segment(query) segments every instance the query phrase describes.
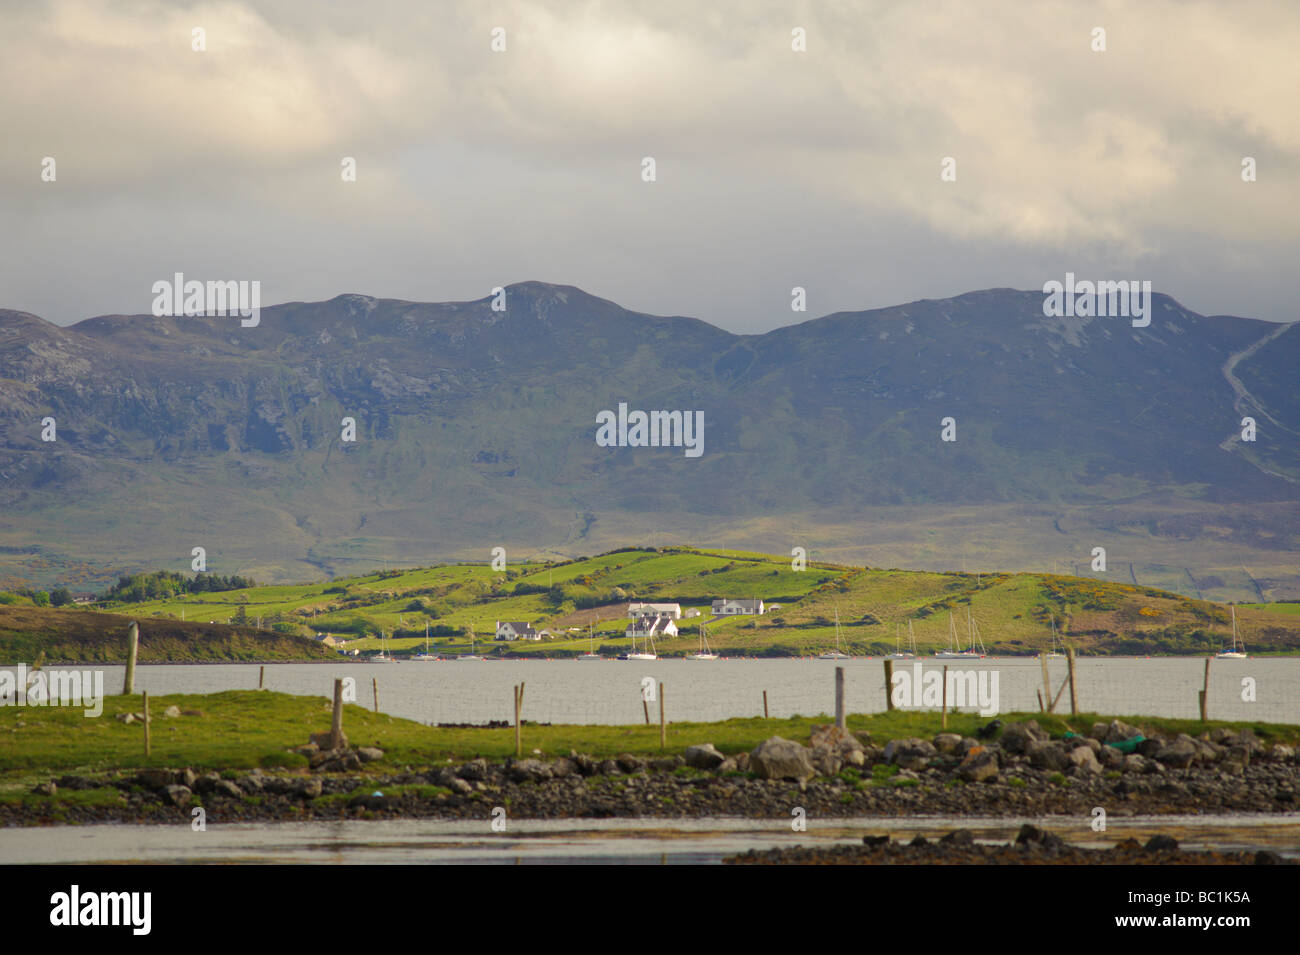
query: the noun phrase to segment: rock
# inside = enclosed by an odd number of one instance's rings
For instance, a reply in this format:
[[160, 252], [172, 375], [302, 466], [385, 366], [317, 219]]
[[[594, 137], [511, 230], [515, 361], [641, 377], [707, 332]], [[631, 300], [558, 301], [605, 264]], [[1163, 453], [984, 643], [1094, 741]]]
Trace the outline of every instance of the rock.
[[101, 784], [94, 780], [87, 777], [72, 775], [66, 775], [57, 779], [57, 784], [59, 788], [79, 791], [99, 788]]
[[136, 779], [137, 783], [147, 789], [154, 791], [160, 791], [177, 782], [175, 775], [172, 771], [163, 769], [147, 769], [137, 774]]
[[843, 767], [843, 760], [837, 751], [830, 748], [822, 747], [811, 751], [811, 760], [818, 775], [829, 777], [836, 776]]
[[921, 769], [926, 767], [931, 759], [937, 755], [937, 751], [931, 742], [917, 738], [892, 739], [886, 746], [883, 753], [884, 760], [906, 769]]
[[1100, 741], [1105, 742], [1108, 728], [1108, 724], [1100, 722], [1093, 724], [1088, 734], [1089, 737]]
[[314, 755], [320, 751], [320, 747], [315, 743], [308, 743], [293, 749], [292, 752], [305, 756], [310, 757]]
[[507, 768], [507, 776], [514, 782], [536, 782], [550, 777], [551, 773], [550, 767], [542, 761], [530, 758], [512, 762]]
[[803, 783], [817, 774], [808, 750], [797, 742], [774, 736], [757, 745], [749, 755], [749, 767], [760, 779], [790, 779]]
[[202, 794], [206, 794], [214, 791], [222, 780], [221, 776], [214, 772], [208, 772], [199, 777], [195, 782], [193, 789]]
[[472, 782], [477, 781], [483, 781], [487, 779], [488, 771], [487, 761], [481, 757], [465, 764], [457, 771], [457, 775]]
[[939, 839], [939, 843], [955, 846], [973, 846], [975, 841], [971, 830], [962, 828], [950, 832]]
[[1064, 848], [1064, 843], [1059, 837], [1036, 826], [1026, 823], [1021, 826], [1016, 838], [1016, 844], [1022, 848], [1049, 851], [1055, 851]]
[[356, 750], [357, 757], [364, 763], [373, 762], [383, 758], [384, 752], [379, 747], [361, 747]]
[[598, 770], [601, 775], [618, 775], [622, 772], [618, 762], [616, 760], [607, 758], [599, 763]]
[[1254, 860], [1254, 864], [1259, 865], [1279, 865], [1283, 864], [1283, 859], [1277, 852], [1269, 850], [1260, 850], [1255, 853]]
[[1096, 737], [1106, 743], [1121, 742], [1143, 734], [1140, 730], [1128, 724], [1118, 720], [1114, 720], [1106, 727], [1104, 737]]
[[867, 761], [865, 752], [861, 749], [845, 751], [841, 755], [845, 764], [859, 768], [865, 767]]
[[212, 793], [230, 798], [243, 799], [244, 793], [238, 785], [231, 781], [223, 779], [219, 779], [213, 788]]
[[986, 747], [976, 747], [968, 752], [956, 771], [958, 776], [970, 782], [980, 782], [994, 778], [998, 775], [999, 767], [996, 751]]
[[1136, 753], [1124, 757], [1123, 766], [1123, 772], [1128, 773], [1141, 774], [1148, 771], [1148, 761], [1142, 756]]
[[887, 835], [868, 835], [863, 837], [863, 844], [869, 846], [879, 846], [889, 844], [891, 837]]
[[1026, 754], [1030, 763], [1034, 768], [1051, 771], [1062, 771], [1070, 765], [1070, 759], [1061, 743], [1036, 741], [1031, 744]]
[[1125, 762], [1126, 756], [1114, 747], [1108, 746], [1102, 746], [1099, 753], [1096, 754], [1102, 766], [1108, 769], [1122, 769]]
[[1000, 747], [1008, 753], [1015, 755], [1026, 754], [1035, 743], [1047, 742], [1050, 738], [1047, 732], [1041, 729], [1035, 720], [1031, 720], [1023, 722], [1010, 724], [1005, 727], [999, 740]]
[[1160, 737], [1147, 737], [1138, 744], [1137, 751], [1139, 754], [1150, 759], [1155, 759], [1160, 750], [1168, 743]]
[[1292, 761], [1295, 757], [1295, 750], [1291, 746], [1280, 743], [1275, 743], [1268, 752], [1272, 759], [1280, 761]]
[[994, 739], [1003, 727], [1002, 721], [996, 719], [976, 730], [975, 735], [981, 740], [990, 741]]
[[1178, 843], [1173, 837], [1163, 834], [1159, 834], [1152, 837], [1143, 848], [1148, 852], [1163, 851], [1170, 851], [1178, 849]]
[[474, 788], [470, 783], [454, 775], [445, 786], [450, 789], [455, 793], [464, 796], [473, 792]]
[[949, 755], [955, 754], [963, 739], [959, 734], [949, 733], [940, 733], [934, 737], [933, 744], [938, 754]]
[[192, 797], [192, 792], [188, 787], [176, 784], [166, 785], [162, 792], [164, 800], [174, 806], [182, 807], [188, 805]]
[[176, 782], [193, 789], [197, 781], [197, 775], [192, 769], [187, 767], [176, 774]]
[[842, 754], [852, 751], [863, 751], [863, 744], [855, 735], [833, 724], [814, 726], [810, 734], [810, 747], [814, 749], [823, 748], [830, 748]]
[[628, 774], [639, 772], [645, 767], [645, 761], [639, 757], [626, 753], [622, 753], [615, 758], [621, 771]]
[[1103, 769], [1091, 748], [1087, 746], [1078, 746], [1069, 752], [1069, 760], [1072, 765], [1079, 768], [1084, 773], [1095, 775], [1102, 773]]
[[735, 760], [736, 770], [740, 772], [747, 772], [750, 768], [750, 754], [747, 752], [742, 752], [730, 757]]
[[309, 742], [316, 745], [320, 750], [325, 751], [335, 748], [340, 749], [348, 749], [349, 745], [346, 733], [342, 733], [340, 739], [340, 743], [338, 747], [331, 747], [332, 733], [328, 732], [315, 733], [309, 734]]
[[1179, 738], [1161, 748], [1155, 756], [1157, 761], [1172, 768], [1187, 768], [1194, 762], [1198, 754], [1197, 745], [1189, 738]]
[[918, 833], [908, 844], [911, 847], [923, 847], [929, 845], [929, 843], [923, 835]]
[[53, 796], [58, 792], [58, 785], [53, 781], [39, 784], [30, 791], [35, 795]]
[[239, 779], [237, 785], [243, 792], [250, 793], [257, 793], [262, 791], [264, 784], [262, 775], [250, 774]]
[[294, 790], [295, 794], [306, 799], [313, 799], [318, 797], [322, 794], [323, 786], [321, 779], [318, 777], [311, 777], [298, 781]]
[[554, 778], [566, 778], [578, 774], [578, 770], [576, 765], [573, 761], [566, 757], [560, 757], [551, 763], [549, 767], [550, 776]]
[[598, 762], [588, 755], [571, 751], [569, 758], [576, 766], [578, 771], [584, 776], [593, 776], [599, 772], [599, 766]]
[[179, 718], [181, 715], [181, 711], [179, 707], [175, 705], [170, 705], [163, 712], [163, 718]]
[[686, 765], [700, 770], [712, 770], [718, 768], [726, 759], [725, 755], [718, 751], [711, 742], [689, 746], [683, 753]]
[[117, 720], [126, 724], [131, 724], [135, 722], [135, 718], [133, 714], [129, 713], [122, 714], [119, 714], [116, 718]]

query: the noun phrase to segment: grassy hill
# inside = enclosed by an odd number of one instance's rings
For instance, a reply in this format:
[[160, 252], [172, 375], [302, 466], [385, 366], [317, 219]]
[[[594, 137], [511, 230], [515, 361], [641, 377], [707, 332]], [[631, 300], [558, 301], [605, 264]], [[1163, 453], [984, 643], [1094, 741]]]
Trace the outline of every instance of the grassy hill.
[[131, 619], [140, 621], [140, 640], [137, 659], [141, 662], [272, 661], [332, 658], [333, 654], [313, 641], [300, 636], [261, 631], [252, 628], [174, 620], [164, 616], [145, 617], [81, 610], [60, 610], [33, 606], [25, 602], [0, 606], [0, 664], [32, 663], [43, 657], [46, 663], [79, 662], [124, 663], [127, 655], [126, 632]]
[[[677, 602], [702, 614], [679, 621], [680, 636], [656, 643], [662, 656], [684, 655], [697, 648], [699, 623], [707, 620], [710, 645], [725, 655], [800, 656], [833, 648], [837, 613], [841, 624], [841, 641], [856, 654], [882, 654], [907, 641], [909, 623], [921, 653], [945, 646], [952, 627], [964, 641], [972, 625], [991, 654], [1034, 654], [1050, 646], [1052, 620], [1065, 640], [1083, 653], [1127, 655], [1214, 652], [1231, 642], [1229, 607], [1151, 588], [1058, 574], [975, 574], [908, 571], [813, 562], [796, 572], [788, 558], [738, 551], [677, 547], [658, 549], [626, 549], [570, 561], [513, 565], [500, 574], [484, 564], [458, 564], [409, 570], [393, 570], [308, 584], [265, 586], [108, 608], [176, 636], [166, 652], [197, 653], [181, 634], [193, 633], [226, 660], [253, 649], [236, 642], [260, 631], [223, 626], [242, 617], [254, 626], [296, 624], [301, 633], [326, 632], [352, 640], [348, 647], [365, 651], [379, 648], [377, 630], [390, 634], [389, 646], [398, 653], [423, 649], [426, 624], [440, 653], [468, 652], [472, 631], [479, 652], [564, 656], [588, 651], [588, 626], [606, 655], [625, 650], [628, 601]], [[1239, 635], [1252, 653], [1300, 651], [1300, 604], [1250, 604], [1237, 606]], [[709, 605], [715, 597], [758, 597], [777, 606], [764, 616], [709, 621]], [[535, 643], [499, 644], [492, 640], [497, 620], [525, 621], [554, 632], [555, 638]], [[12, 635], [15, 606], [0, 609], [0, 635]], [[94, 622], [102, 615], [81, 611], [63, 613], [63, 621]], [[116, 616], [103, 628], [119, 634], [127, 616]], [[290, 654], [301, 644], [282, 641], [274, 647]]]

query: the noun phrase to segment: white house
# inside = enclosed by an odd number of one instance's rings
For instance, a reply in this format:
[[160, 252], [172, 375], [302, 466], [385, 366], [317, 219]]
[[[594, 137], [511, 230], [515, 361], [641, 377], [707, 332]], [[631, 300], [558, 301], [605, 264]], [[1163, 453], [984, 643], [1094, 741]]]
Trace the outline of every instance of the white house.
[[634, 619], [625, 630], [625, 636], [630, 638], [643, 639], [649, 637], [675, 637], [678, 633], [678, 629], [671, 617], [665, 615], [645, 614]]
[[496, 641], [532, 640], [536, 641], [541, 639], [541, 634], [529, 624], [525, 622], [506, 622], [496, 621]]
[[627, 617], [635, 618], [645, 615], [669, 616], [673, 620], [681, 619], [682, 613], [680, 605], [676, 603], [629, 603]]
[[743, 599], [717, 599], [712, 602], [712, 612], [715, 616], [738, 615], [764, 615], [764, 605], [761, 599]]

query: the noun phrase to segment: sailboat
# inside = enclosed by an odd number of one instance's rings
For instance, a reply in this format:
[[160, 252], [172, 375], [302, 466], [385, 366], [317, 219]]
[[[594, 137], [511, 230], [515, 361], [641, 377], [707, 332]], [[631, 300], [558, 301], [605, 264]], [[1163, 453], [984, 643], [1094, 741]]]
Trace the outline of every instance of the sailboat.
[[1045, 655], [1047, 659], [1059, 659], [1064, 658], [1065, 654], [1061, 652], [1061, 646], [1059, 636], [1055, 627], [1054, 614], [1051, 619], [1052, 635], [1052, 642], [1050, 651]]
[[481, 661], [485, 659], [481, 656], [474, 654], [474, 633], [472, 629], [467, 627], [470, 639], [470, 653], [460, 655], [454, 658], [459, 661]]
[[832, 660], [851, 659], [850, 655], [841, 652], [840, 633], [840, 622], [838, 612], [838, 608], [835, 609], [835, 623], [836, 647], [835, 651], [824, 653], [818, 656], [817, 659], [822, 660]]
[[[971, 648], [963, 651], [960, 647], [960, 641], [957, 635], [953, 618], [950, 611], [950, 630], [949, 645], [946, 650], [935, 652], [934, 657], [940, 659], [979, 659], [982, 655], [974, 650], [975, 639], [973, 625], [971, 623]], [[970, 618], [968, 609], [968, 624]]]
[[425, 652], [412, 655], [410, 659], [414, 661], [426, 662], [438, 660], [437, 656], [430, 653], [429, 625], [426, 621], [426, 643]]
[[636, 649], [635, 624], [632, 631], [632, 644], [630, 652], [624, 654], [619, 657], [620, 660], [636, 660], [640, 661], [649, 660], [657, 660], [657, 654], [654, 649], [653, 640], [651, 636], [647, 635], [646, 642], [646, 646], [639, 654]]
[[368, 658], [368, 662], [375, 663], [394, 663], [399, 662], [389, 654], [386, 647], [385, 636], [382, 630], [380, 631], [381, 649], [379, 653]]
[[600, 660], [604, 658], [594, 651], [594, 625], [589, 623], [589, 652], [581, 655], [576, 659], [583, 660]]
[[896, 649], [895, 653], [886, 655], [884, 659], [896, 660], [905, 659], [914, 659], [916, 655], [915, 640], [912, 628], [912, 621], [909, 619], [909, 635], [911, 647], [911, 651], [902, 651], [899, 647], [897, 631], [896, 634]]
[[1233, 629], [1233, 640], [1232, 649], [1228, 651], [1223, 651], [1216, 654], [1216, 659], [1226, 659], [1231, 660], [1242, 659], [1246, 659], [1247, 655], [1244, 650], [1244, 644], [1239, 651], [1238, 649], [1237, 630], [1235, 614], [1235, 605], [1231, 605]]
[[707, 642], [707, 628], [705, 624], [701, 622], [700, 627], [700, 649], [698, 652], [688, 655], [687, 659], [698, 660], [716, 660], [720, 657], [711, 651]]

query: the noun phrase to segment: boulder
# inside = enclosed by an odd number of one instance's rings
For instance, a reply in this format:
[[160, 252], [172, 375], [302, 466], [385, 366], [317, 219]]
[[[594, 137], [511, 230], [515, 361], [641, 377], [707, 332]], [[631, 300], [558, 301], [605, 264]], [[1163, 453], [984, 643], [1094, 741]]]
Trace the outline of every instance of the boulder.
[[1148, 771], [1148, 762], [1146, 758], [1136, 753], [1127, 756], [1123, 758], [1123, 771], [1126, 773], [1142, 774]]
[[1123, 769], [1126, 756], [1114, 747], [1106, 745], [1101, 747], [1100, 752], [1096, 754], [1102, 766], [1108, 769]]
[[507, 769], [507, 775], [510, 780], [517, 783], [526, 782], [535, 782], [551, 777], [550, 767], [545, 763], [536, 759], [524, 759], [511, 762]]
[[36, 785], [31, 791], [34, 794], [39, 795], [52, 796], [57, 793], [58, 787], [54, 781], [50, 781], [45, 783]]
[[749, 767], [758, 777], [766, 779], [791, 779], [802, 783], [816, 775], [810, 752], [800, 744], [774, 735], [757, 746], [749, 755]]
[[1149, 852], [1164, 851], [1173, 851], [1178, 849], [1179, 845], [1177, 841], [1172, 837], [1164, 834], [1158, 834], [1151, 837], [1145, 845], [1144, 849]]
[[886, 746], [883, 753], [884, 760], [906, 769], [918, 769], [925, 768], [931, 759], [937, 755], [937, 751], [930, 741], [917, 738], [892, 739]]
[[446, 788], [459, 795], [463, 796], [468, 795], [474, 791], [473, 787], [470, 783], [459, 777], [452, 776], [446, 785]]
[[235, 783], [231, 781], [223, 779], [219, 779], [214, 787], [212, 791], [214, 794], [224, 796], [228, 798], [242, 799], [244, 795], [243, 790]]
[[628, 753], [623, 753], [618, 755], [615, 759], [621, 771], [628, 774], [635, 773], [644, 769], [646, 764], [644, 759]]
[[1025, 722], [1013, 723], [1005, 726], [999, 741], [1000, 746], [1008, 753], [1015, 755], [1025, 755], [1035, 743], [1047, 742], [1050, 738], [1048, 733], [1039, 727], [1036, 721], [1030, 720]]
[[578, 772], [585, 776], [594, 776], [599, 770], [599, 764], [590, 756], [586, 754], [580, 754], [575, 751], [571, 751], [569, 758], [575, 765]]
[[958, 776], [970, 782], [980, 782], [996, 778], [999, 770], [999, 766], [996, 751], [987, 747], [976, 747], [968, 752], [956, 771]]
[[356, 750], [357, 757], [364, 763], [376, 761], [382, 759], [384, 755], [382, 749], [375, 747], [361, 747]]
[[1098, 738], [1106, 743], [1121, 742], [1142, 735], [1140, 730], [1128, 724], [1118, 720], [1114, 720], [1106, 727], [1104, 736]]
[[1294, 748], [1288, 745], [1280, 743], [1274, 743], [1268, 753], [1272, 759], [1279, 761], [1292, 761], [1295, 757], [1295, 752]]
[[566, 778], [578, 774], [578, 770], [576, 765], [573, 761], [566, 757], [560, 757], [551, 763], [549, 767], [551, 776], [555, 778]]
[[1084, 773], [1094, 775], [1101, 774], [1103, 770], [1092, 749], [1087, 746], [1077, 746], [1069, 752], [1068, 756], [1070, 763]]
[[1070, 765], [1070, 759], [1064, 748], [1060, 743], [1048, 741], [1037, 741], [1032, 744], [1026, 755], [1030, 763], [1034, 768], [1050, 771], [1062, 771]]
[[297, 781], [294, 791], [296, 795], [306, 799], [313, 799], [318, 797], [322, 794], [323, 786], [321, 779], [318, 777], [311, 777]]
[[187, 787], [175, 784], [165, 786], [162, 792], [164, 800], [174, 806], [182, 807], [188, 805], [192, 797], [192, 791]]
[[1169, 767], [1182, 769], [1191, 766], [1198, 756], [1198, 749], [1195, 742], [1189, 738], [1179, 738], [1164, 746], [1159, 750], [1155, 757], [1157, 761]]
[[[309, 734], [309, 742], [315, 744], [319, 749], [323, 751], [331, 749], [331, 742], [332, 736], [331, 732], [322, 732]], [[340, 742], [339, 749], [346, 749], [350, 747], [345, 733], [342, 733]]]
[[934, 737], [933, 744], [937, 752], [944, 755], [951, 755], [955, 754], [963, 739], [959, 734], [951, 733], [940, 733]]
[[717, 768], [726, 760], [726, 756], [716, 749], [712, 743], [691, 745], [683, 753], [686, 765], [700, 770], [712, 770]]
[[163, 712], [163, 718], [178, 718], [182, 715], [179, 707], [175, 705], [170, 705]]
[[175, 775], [172, 771], [164, 769], [146, 769], [136, 776], [137, 783], [147, 789], [154, 791], [160, 791], [177, 782]]
[[481, 757], [465, 764], [457, 771], [457, 775], [462, 778], [472, 782], [477, 781], [483, 781], [487, 779], [488, 771], [487, 761]]
[[962, 828], [952, 831], [944, 835], [938, 840], [940, 844], [956, 846], [973, 846], [975, 843], [974, 836], [971, 830]]
[[599, 763], [598, 770], [601, 775], [619, 775], [622, 771], [619, 764], [616, 760], [607, 758]]

